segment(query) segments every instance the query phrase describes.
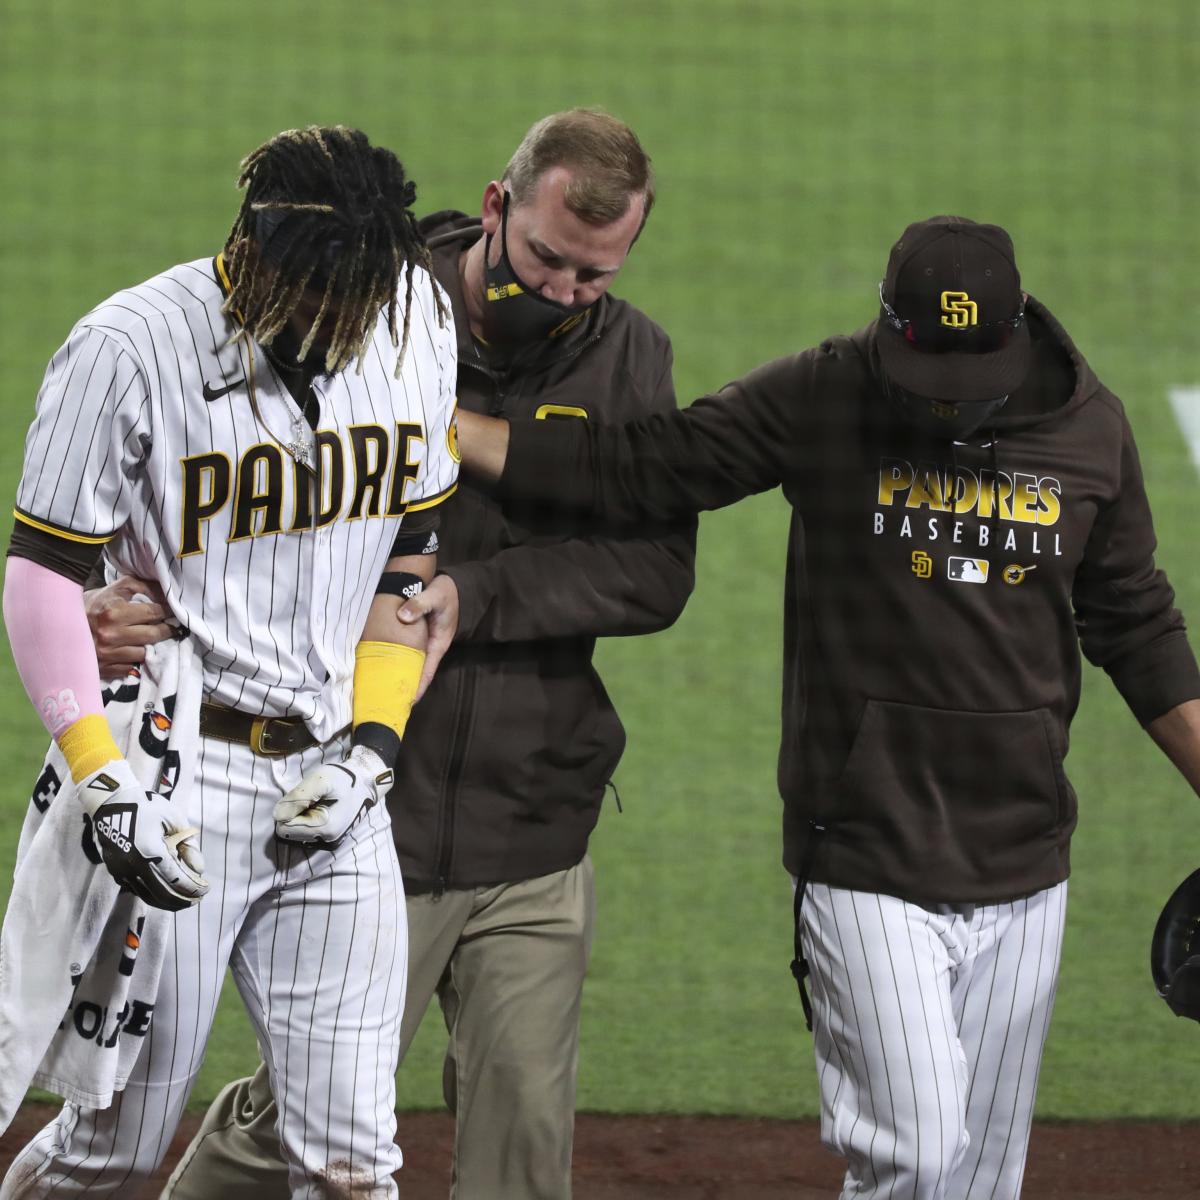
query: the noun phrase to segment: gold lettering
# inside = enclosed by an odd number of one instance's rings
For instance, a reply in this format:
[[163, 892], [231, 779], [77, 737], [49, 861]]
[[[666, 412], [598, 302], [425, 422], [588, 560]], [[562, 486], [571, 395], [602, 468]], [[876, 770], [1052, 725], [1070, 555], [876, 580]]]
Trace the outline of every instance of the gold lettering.
[[978, 511], [981, 518], [986, 519], [992, 517], [994, 500], [998, 499], [1000, 519], [1011, 520], [1011, 511], [1008, 504], [1008, 500], [1012, 493], [1013, 487], [1011, 479], [1002, 473], [994, 485], [994, 477], [984, 472], [980, 478]]
[[367, 504], [366, 516], [376, 517], [380, 515], [380, 503], [383, 486], [383, 478], [387, 463], [387, 433], [381, 426], [375, 425], [350, 426], [349, 430], [355, 478], [355, 488], [346, 519], [355, 520], [364, 516], [363, 505]]
[[318, 508], [316, 528], [321, 528], [331, 523], [341, 510], [345, 475], [342, 446], [337, 434], [331, 431], [321, 431], [316, 434], [317, 446], [318, 478], [317, 497]]
[[227, 456], [217, 452], [213, 452], [181, 458], [182, 479], [181, 528], [179, 558], [204, 551], [202, 526], [226, 505], [230, 497], [231, 463]]
[[313, 528], [312, 506], [315, 489], [316, 477], [312, 470], [297, 460], [292, 459], [294, 499], [294, 514], [289, 532], [296, 532]]
[[1038, 498], [1037, 477], [1029, 474], [1014, 473], [1012, 495], [1012, 519], [1019, 523], [1037, 523], [1036, 508]]
[[424, 442], [423, 429], [419, 424], [398, 422], [396, 426], [393, 471], [386, 515], [395, 516], [403, 514], [407, 505], [407, 500], [404, 494], [407, 484], [417, 476], [420, 462], [412, 459], [410, 452], [413, 442]]
[[257, 536], [278, 534], [282, 527], [283, 466], [281, 450], [273, 443], [263, 443], [250, 447], [239, 461], [232, 528], [228, 541], [234, 542]]
[[906, 501], [906, 507], [915, 508], [926, 506], [936, 511], [943, 511], [947, 508], [943, 495], [942, 478], [936, 467], [929, 464], [920, 464], [912, 487]]
[[973, 472], [964, 467], [958, 467], [958, 473], [953, 482], [953, 489], [948, 499], [950, 510], [956, 514], [962, 512], [970, 512], [975, 507], [979, 491], [979, 481]]
[[1053, 477], [1044, 477], [1038, 483], [1038, 498], [1041, 506], [1037, 514], [1037, 521], [1039, 525], [1053, 525], [1057, 523], [1061, 514], [1061, 482]]
[[892, 506], [894, 494], [898, 491], [906, 491], [913, 483], [913, 468], [907, 461], [900, 459], [885, 459], [881, 461], [879, 473], [878, 504]]

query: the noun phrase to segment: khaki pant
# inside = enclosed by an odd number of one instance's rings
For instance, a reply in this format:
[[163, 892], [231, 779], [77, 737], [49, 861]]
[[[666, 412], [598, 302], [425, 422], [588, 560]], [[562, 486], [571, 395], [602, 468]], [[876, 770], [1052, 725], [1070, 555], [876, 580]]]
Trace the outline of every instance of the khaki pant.
[[[456, 1117], [453, 1179], [450, 1194], [455, 1200], [565, 1200], [569, 1197], [581, 994], [591, 943], [595, 905], [591, 861], [586, 856], [575, 868], [520, 883], [408, 898], [409, 979], [400, 1038], [401, 1061], [435, 992], [439, 998], [449, 1036], [443, 1079], [445, 1101]], [[276, 1129], [277, 1112], [264, 1065], [253, 1078], [236, 1081], [219, 1094], [162, 1193], [161, 1200], [283, 1200], [290, 1195]]]

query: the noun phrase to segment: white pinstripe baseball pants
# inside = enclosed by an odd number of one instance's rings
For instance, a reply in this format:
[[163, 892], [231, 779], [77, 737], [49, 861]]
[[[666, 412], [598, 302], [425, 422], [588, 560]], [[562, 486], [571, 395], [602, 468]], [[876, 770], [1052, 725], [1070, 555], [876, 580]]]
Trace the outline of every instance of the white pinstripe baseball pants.
[[[392, 1174], [401, 1164], [395, 1144], [394, 1079], [406, 974], [407, 938], [403, 889], [384, 804], [364, 815], [336, 850], [304, 849], [276, 839], [272, 814], [276, 799], [323, 759], [320, 747], [281, 759], [256, 756], [247, 748], [204, 739], [188, 811], [201, 830], [201, 847], [212, 889], [199, 905], [175, 915], [175, 945], [164, 966], [154, 1017], [134, 1075], [107, 1111], [69, 1105], [21, 1151], [0, 1188], [0, 1200], [127, 1196], [163, 1159], [200, 1066], [228, 963], [253, 1022], [281, 1102], [280, 1135], [289, 1163], [291, 1194], [304, 1200], [344, 1194], [373, 1199], [397, 1196]], [[323, 750], [335, 762], [345, 754], [345, 739]]]
[[822, 1105], [822, 1142], [849, 1160], [841, 1200], [1018, 1200], [1023, 1174], [1040, 1063], [1058, 976], [1066, 902], [1066, 883], [1009, 904], [968, 906], [923, 906], [882, 895], [809, 884], [802, 908], [802, 941], [812, 974], [814, 1043]]

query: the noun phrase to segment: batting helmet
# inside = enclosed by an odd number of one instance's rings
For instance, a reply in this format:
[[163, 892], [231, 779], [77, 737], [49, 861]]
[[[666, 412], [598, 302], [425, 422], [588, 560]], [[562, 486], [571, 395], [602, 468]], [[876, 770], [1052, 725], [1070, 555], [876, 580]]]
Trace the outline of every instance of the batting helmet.
[[1151, 969], [1157, 991], [1176, 1015], [1200, 1021], [1200, 869], [1187, 877], [1173, 893], [1161, 913], [1154, 932], [1151, 951]]

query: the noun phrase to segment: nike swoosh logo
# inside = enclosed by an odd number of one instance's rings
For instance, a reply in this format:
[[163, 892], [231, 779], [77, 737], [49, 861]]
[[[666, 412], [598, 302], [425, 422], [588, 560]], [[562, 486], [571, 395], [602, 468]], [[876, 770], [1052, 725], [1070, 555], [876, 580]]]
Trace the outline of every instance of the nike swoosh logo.
[[225, 395], [234, 389], [245, 383], [245, 377], [238, 379], [226, 386], [218, 389], [213, 387], [206, 380], [203, 385], [203, 395], [205, 400], [211, 402]]

